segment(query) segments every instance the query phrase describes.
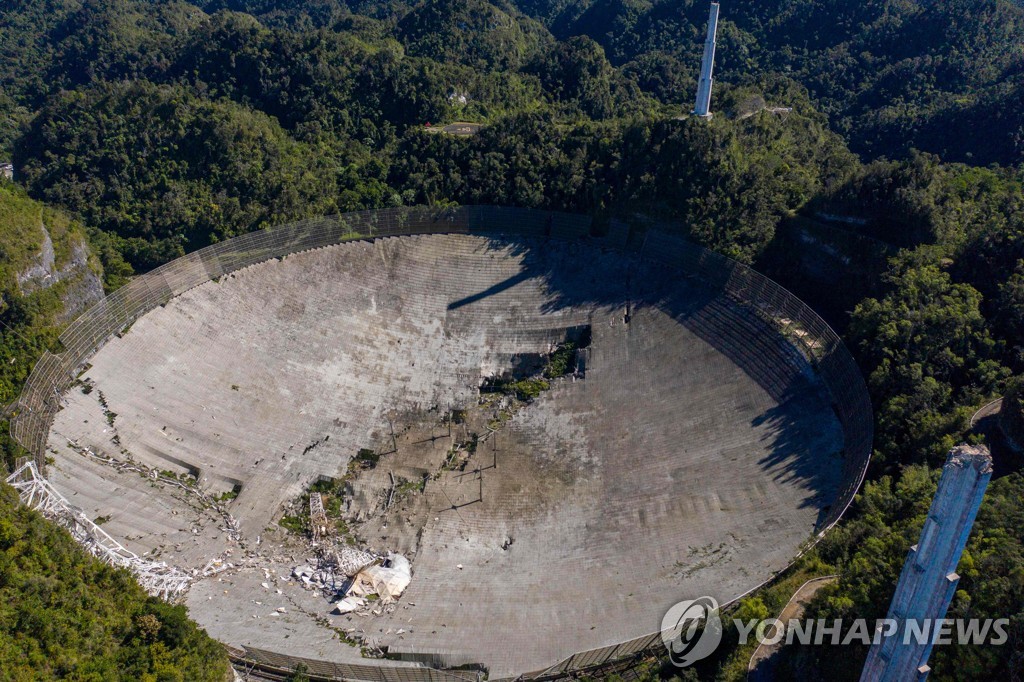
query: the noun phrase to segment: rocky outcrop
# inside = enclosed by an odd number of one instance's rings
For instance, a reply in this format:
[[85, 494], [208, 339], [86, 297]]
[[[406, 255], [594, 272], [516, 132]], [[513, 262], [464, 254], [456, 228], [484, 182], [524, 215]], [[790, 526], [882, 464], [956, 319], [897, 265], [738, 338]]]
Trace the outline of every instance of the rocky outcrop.
[[71, 235], [70, 255], [66, 261], [58, 266], [53, 241], [50, 233], [44, 224], [40, 223], [40, 228], [43, 234], [42, 245], [32, 264], [27, 268], [17, 274], [17, 282], [20, 292], [24, 295], [61, 283], [65, 284], [61, 297], [64, 305], [57, 321], [65, 322], [74, 318], [90, 305], [104, 296], [101, 278], [90, 266], [88, 246], [83, 238], [77, 235]]
[[58, 279], [59, 274], [55, 267], [55, 253], [51, 236], [49, 232], [44, 225], [40, 224], [40, 228], [43, 234], [43, 241], [40, 253], [36, 256], [35, 261], [29, 268], [17, 274], [18, 287], [22, 295], [27, 295], [41, 288], [52, 286]]

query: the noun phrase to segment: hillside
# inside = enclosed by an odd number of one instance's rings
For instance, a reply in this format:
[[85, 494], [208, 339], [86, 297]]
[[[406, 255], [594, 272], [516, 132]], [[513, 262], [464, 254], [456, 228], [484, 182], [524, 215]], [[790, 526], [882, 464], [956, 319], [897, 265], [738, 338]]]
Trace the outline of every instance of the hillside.
[[[849, 3], [832, 0], [773, 0], [769, 2], [723, 4], [716, 69], [719, 81], [737, 83], [781, 72], [806, 84], [817, 107], [829, 116], [835, 129], [847, 137], [852, 149], [869, 157], [904, 155], [912, 148], [935, 153], [950, 161], [1018, 163], [1024, 160], [1024, 50], [1020, 47], [1024, 25], [1024, 6], [1012, 0], [963, 0]], [[699, 61], [708, 4], [691, 0], [681, 3], [662, 1], [588, 0], [581, 3], [541, 0], [519, 0], [518, 7], [543, 21], [559, 39], [586, 34], [603, 46], [612, 62], [643, 74], [654, 64], [665, 63], [691, 71]], [[693, 87], [686, 87], [679, 93], [657, 93], [671, 102], [687, 102]]]
[[185, 609], [146, 595], [126, 571], [111, 568], [88, 555], [67, 532], [47, 522], [38, 514], [20, 506], [14, 489], [0, 482], [0, 606], [0, 679], [7, 681], [59, 679], [116, 681], [223, 682], [229, 678], [228, 663], [222, 648], [188, 620]]
[[[29, 198], [24, 191], [0, 180], [0, 325], [0, 404], [8, 404], [17, 396], [33, 365], [43, 351], [57, 346], [57, 336], [61, 326], [103, 295], [102, 268], [88, 245], [85, 230], [65, 213], [46, 206]], [[8, 438], [4, 424], [4, 435], [0, 442], [6, 463], [11, 464], [17, 451]]]
[[[0, 35], [10, 47], [0, 81], [12, 100], [0, 103], [4, 117], [22, 121], [53, 92], [92, 81], [142, 77], [158, 82], [193, 80], [204, 69], [192, 53], [226, 48], [231, 58], [215, 61], [216, 53], [208, 53], [206, 64], [235, 69], [250, 63], [252, 78], [235, 70], [235, 88], [272, 88], [261, 97], [288, 96], [288, 101], [259, 108], [288, 120], [313, 103], [301, 91], [310, 78], [336, 80], [329, 71], [359, 66], [359, 51], [382, 49], [398, 62], [382, 70], [388, 95], [400, 101], [379, 101], [369, 119], [379, 124], [379, 115], [399, 125], [453, 118], [463, 94], [473, 103], [466, 114], [521, 107], [538, 96], [533, 78], [556, 45], [576, 36], [591, 37], [629, 82], [664, 104], [685, 108], [691, 99], [707, 16], [705, 2], [601, 0], [519, 0], [510, 6], [478, 0], [433, 0], [422, 3], [341, 3], [336, 0], [302, 3], [266, 0], [149, 0], [98, 0], [89, 3], [49, 0], [39, 3], [14, 3], [0, 10]], [[766, 3], [729, 5], [723, 11], [716, 68], [719, 86], [745, 85], [784, 75], [805, 84], [814, 103], [857, 154], [904, 157], [912, 148], [934, 153], [948, 161], [1016, 163], [1024, 160], [1024, 55], [1019, 44], [1024, 25], [1024, 6], [1013, 0], [839, 3], [834, 0], [776, 0]], [[359, 37], [323, 67], [297, 80], [293, 60], [310, 61], [342, 37]], [[344, 110], [375, 91], [349, 87], [332, 98]], [[624, 91], [615, 96], [627, 109], [637, 96]], [[0, 119], [0, 146], [13, 135]], [[344, 125], [362, 125], [366, 114], [358, 113]], [[270, 63], [245, 59], [250, 48]], [[386, 85], [392, 67], [401, 82]], [[247, 29], [242, 14], [257, 18]], [[416, 88], [403, 103], [403, 88]]]

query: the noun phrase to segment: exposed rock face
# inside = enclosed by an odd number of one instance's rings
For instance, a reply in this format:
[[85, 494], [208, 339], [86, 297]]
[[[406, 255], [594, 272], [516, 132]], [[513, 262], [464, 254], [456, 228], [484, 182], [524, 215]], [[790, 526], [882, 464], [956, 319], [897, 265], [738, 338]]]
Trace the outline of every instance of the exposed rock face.
[[31, 267], [17, 275], [18, 286], [23, 295], [27, 295], [38, 289], [51, 286], [56, 281], [55, 256], [53, 244], [49, 231], [41, 223], [40, 228], [43, 234], [43, 242], [41, 250]]
[[104, 296], [101, 278], [90, 268], [88, 246], [82, 238], [77, 236], [72, 237], [71, 251], [69, 259], [58, 268], [54, 246], [49, 230], [40, 222], [40, 228], [43, 234], [42, 246], [32, 265], [17, 275], [17, 284], [23, 296], [65, 281], [67, 285], [62, 295], [64, 308], [57, 322], [70, 321], [90, 305]]

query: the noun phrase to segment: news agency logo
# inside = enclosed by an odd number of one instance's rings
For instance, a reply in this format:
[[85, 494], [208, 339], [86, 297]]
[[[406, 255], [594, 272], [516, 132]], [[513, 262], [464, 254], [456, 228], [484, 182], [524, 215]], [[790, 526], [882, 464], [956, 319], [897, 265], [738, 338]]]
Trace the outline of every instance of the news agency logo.
[[661, 635], [673, 664], [678, 667], [687, 667], [713, 653], [720, 644], [722, 637], [722, 625], [718, 610], [718, 603], [714, 598], [705, 596], [694, 600], [680, 602], [672, 606], [663, 617]]
[[[741, 646], [752, 638], [760, 645], [792, 644], [813, 645], [878, 645], [889, 638], [905, 646], [916, 644], [945, 645], [955, 644], [1000, 646], [1008, 641], [1009, 619], [910, 619], [898, 621], [890, 618], [873, 620], [863, 619], [844, 620], [808, 619], [791, 619], [787, 622], [774, 618], [759, 620], [731, 620]], [[661, 637], [675, 666], [685, 668], [711, 655], [721, 643], [723, 628], [717, 601], [713, 597], [705, 596], [697, 599], [679, 602], [668, 610], [662, 620]]]

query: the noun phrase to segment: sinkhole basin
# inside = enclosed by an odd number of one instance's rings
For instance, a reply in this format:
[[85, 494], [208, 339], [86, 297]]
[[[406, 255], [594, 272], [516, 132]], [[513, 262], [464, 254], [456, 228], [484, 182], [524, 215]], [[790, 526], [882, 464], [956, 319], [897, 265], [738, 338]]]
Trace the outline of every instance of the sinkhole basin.
[[[177, 293], [98, 346], [54, 416], [47, 441], [49, 479], [66, 497], [131, 550], [188, 570], [200, 570], [216, 559], [225, 570], [195, 582], [185, 598], [191, 617], [239, 656], [281, 668], [315, 661], [321, 672], [351, 679], [473, 679], [483, 670], [493, 679], [549, 675], [597, 664], [657, 644], [662, 616], [673, 603], [706, 595], [725, 605], [774, 577], [843, 512], [863, 474], [867, 453], [852, 453], [841, 393], [822, 378], [815, 340], [756, 300], [740, 300], [720, 283], [664, 261], [669, 237], [631, 250], [609, 240], [487, 232], [486, 219], [471, 233], [434, 233], [358, 239], [263, 260]], [[345, 518], [333, 541], [410, 557], [413, 580], [395, 606], [336, 616], [324, 596], [287, 577], [312, 556], [305, 539], [280, 527], [281, 517], [305, 513], [297, 501], [317, 481], [340, 486], [334, 509]], [[497, 380], [541, 379], [552, 352], [568, 341], [577, 344], [567, 371], [523, 401], [480, 389]], [[218, 510], [167, 479], [194, 476], [209, 499], [217, 497], [239, 526], [234, 538]], [[134, 464], [163, 478], [117, 468], [83, 452]], [[361, 451], [375, 453], [373, 468], [353, 463]]]

